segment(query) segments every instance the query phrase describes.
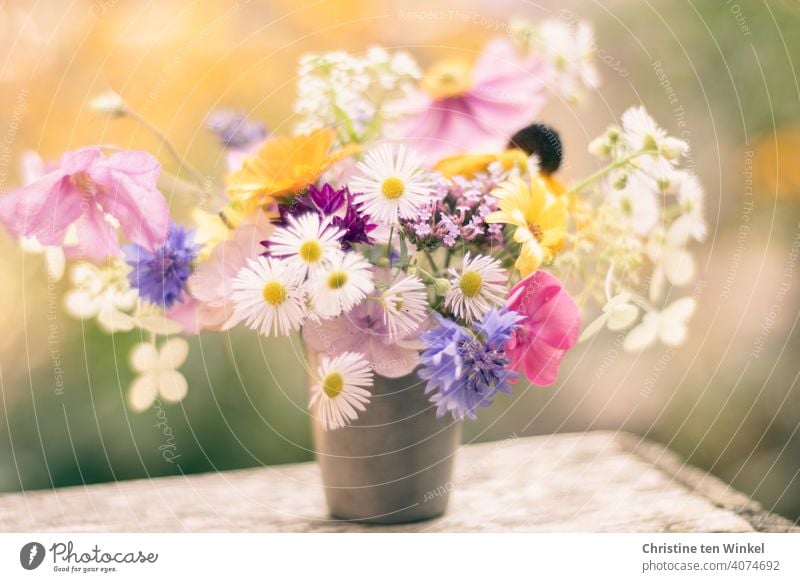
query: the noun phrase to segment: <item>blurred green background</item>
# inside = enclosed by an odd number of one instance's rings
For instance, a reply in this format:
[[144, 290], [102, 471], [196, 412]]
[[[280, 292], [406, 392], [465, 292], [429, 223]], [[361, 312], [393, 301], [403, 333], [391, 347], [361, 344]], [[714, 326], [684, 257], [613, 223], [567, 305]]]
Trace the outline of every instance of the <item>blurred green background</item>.
[[[595, 28], [603, 86], [578, 107], [554, 101], [541, 113], [564, 137], [567, 160], [562, 177], [575, 180], [594, 169], [585, 145], [628, 107], [641, 101], [666, 128], [691, 142], [693, 167], [706, 186], [710, 237], [697, 251], [700, 309], [692, 322], [690, 342], [678, 351], [657, 348], [638, 356], [624, 354], [611, 334], [569, 353], [557, 384], [549, 389], [519, 387], [514, 397], [501, 397], [465, 428], [466, 441], [603, 428], [630, 431], [662, 443], [792, 520], [800, 518], [800, 401], [797, 321], [800, 301], [796, 244], [800, 244], [800, 86], [793, 58], [800, 56], [800, 2], [774, 1], [632, 3], [621, 1], [576, 2], [468, 1], [438, 3], [438, 16], [423, 20], [407, 18], [408, 12], [432, 9], [425, 2], [291, 1], [133, 3], [112, 1], [0, 4], [0, 171], [0, 189], [5, 192], [18, 181], [17, 160], [28, 148], [53, 158], [66, 149], [99, 142], [158, 149], [152, 139], [126, 120], [110, 121], [87, 112], [87, 99], [111, 87], [168, 135], [205, 174], [222, 178], [222, 154], [201, 125], [206, 112], [221, 105], [237, 105], [279, 132], [289, 130], [296, 58], [305, 52], [339, 49], [359, 51], [374, 43], [413, 50], [424, 66], [453, 47], [477, 49], [515, 14], [534, 20], [563, 17], [586, 19]], [[126, 410], [123, 398], [133, 377], [126, 358], [137, 334], [107, 336], [92, 323], [73, 321], [58, 305], [67, 282], [49, 286], [40, 256], [25, 255], [3, 234], [0, 258], [0, 390], [0, 492], [310, 460], [312, 456], [304, 371], [298, 360], [299, 340], [266, 340], [245, 330], [192, 338], [190, 359], [183, 369], [191, 388], [185, 402], [138, 414]], [[176, 463], [166, 463], [159, 449], [165, 442], [159, 422], [167, 422], [174, 435]], [[62, 358], [64, 389], [56, 390], [52, 350]]]

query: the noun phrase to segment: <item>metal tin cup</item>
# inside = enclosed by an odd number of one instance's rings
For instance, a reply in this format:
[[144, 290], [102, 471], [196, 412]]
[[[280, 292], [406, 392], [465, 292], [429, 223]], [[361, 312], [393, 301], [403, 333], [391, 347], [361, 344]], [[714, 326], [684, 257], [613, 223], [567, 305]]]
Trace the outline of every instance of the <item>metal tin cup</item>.
[[424, 393], [424, 383], [413, 373], [401, 378], [391, 379], [376, 375], [370, 404], [351, 425], [334, 430], [324, 431], [317, 420], [312, 419], [316, 452], [330, 515], [339, 519], [380, 524], [393, 524], [424, 520], [439, 516], [445, 511], [452, 486], [453, 460], [461, 438], [460, 424], [448, 416], [436, 419], [435, 408]]

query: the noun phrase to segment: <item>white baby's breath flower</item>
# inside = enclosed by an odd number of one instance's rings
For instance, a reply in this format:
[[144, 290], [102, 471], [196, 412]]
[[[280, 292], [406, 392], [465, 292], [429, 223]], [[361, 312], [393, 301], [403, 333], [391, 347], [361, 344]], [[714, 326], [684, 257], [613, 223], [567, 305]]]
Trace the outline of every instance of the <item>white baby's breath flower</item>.
[[390, 145], [384, 145], [367, 153], [364, 161], [357, 166], [363, 175], [350, 181], [350, 189], [355, 193], [356, 201], [363, 204], [363, 211], [373, 219], [388, 225], [398, 224], [398, 218], [413, 218], [420, 206], [431, 197], [431, 183], [421, 170], [423, 160], [420, 155], [402, 145], [399, 147], [396, 158]]
[[481, 319], [492, 308], [503, 304], [506, 291], [505, 285], [509, 276], [497, 260], [487, 256], [478, 255], [471, 259], [468, 251], [464, 257], [460, 270], [449, 269], [452, 285], [445, 297], [445, 306], [457, 316], [464, 319], [468, 323]]
[[304, 274], [301, 265], [259, 256], [256, 260], [248, 259], [246, 266], [240, 270], [233, 282], [232, 298], [234, 305], [233, 323], [243, 322], [252, 329], [257, 329], [264, 336], [277, 335], [288, 335], [291, 331], [299, 329], [306, 317], [306, 299], [302, 289]]
[[129, 406], [135, 411], [140, 412], [150, 407], [157, 397], [169, 402], [179, 402], [185, 397], [188, 391], [188, 384], [186, 379], [178, 370], [186, 361], [189, 351], [189, 345], [185, 339], [179, 337], [168, 340], [158, 349], [154, 343], [146, 342], [137, 344], [133, 349], [130, 356], [131, 367], [138, 373], [131, 386], [128, 396]]
[[333, 430], [347, 425], [358, 418], [358, 411], [363, 412], [370, 400], [370, 388], [373, 384], [373, 372], [368, 361], [362, 353], [345, 352], [335, 357], [323, 357], [317, 372], [318, 380], [313, 386], [309, 407], [316, 410], [316, 415], [324, 430]]
[[340, 253], [325, 267], [317, 271], [308, 284], [314, 313], [324, 319], [335, 317], [349, 310], [361, 301], [374, 290], [372, 267], [368, 261], [357, 252]]
[[380, 299], [384, 315], [384, 321], [392, 338], [400, 338], [405, 337], [415, 332], [428, 313], [428, 297], [425, 285], [417, 276], [406, 276], [399, 279], [381, 294]]
[[623, 347], [626, 351], [633, 352], [644, 350], [658, 341], [669, 347], [676, 347], [682, 344], [687, 336], [687, 324], [696, 309], [696, 302], [694, 298], [686, 297], [675, 301], [659, 312], [655, 311], [646, 313], [641, 323], [630, 331], [623, 342]]

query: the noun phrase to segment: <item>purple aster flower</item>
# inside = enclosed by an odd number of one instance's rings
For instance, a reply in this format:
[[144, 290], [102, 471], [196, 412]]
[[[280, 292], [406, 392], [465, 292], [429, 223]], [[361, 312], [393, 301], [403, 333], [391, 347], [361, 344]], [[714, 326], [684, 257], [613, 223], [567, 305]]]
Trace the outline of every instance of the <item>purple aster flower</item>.
[[369, 223], [369, 215], [361, 214], [360, 207], [351, 198], [344, 216], [335, 216], [332, 220], [332, 224], [339, 227], [345, 231], [341, 239], [343, 250], [349, 250], [353, 244], [361, 244], [372, 245], [374, 242], [369, 233], [377, 228], [377, 224]]
[[517, 373], [509, 368], [510, 360], [505, 351], [505, 345], [513, 331], [523, 317], [514, 311], [494, 309], [487, 314], [482, 322], [475, 324], [472, 330], [467, 330], [454, 322], [436, 314], [439, 326], [422, 335], [422, 340], [426, 346], [421, 355], [420, 377], [427, 380], [426, 393], [432, 393], [431, 402], [437, 405], [437, 416], [442, 417], [448, 410], [457, 421], [465, 417], [476, 418], [475, 409], [490, 406], [497, 391], [512, 393], [510, 383], [517, 379]]
[[268, 133], [265, 126], [260, 122], [248, 120], [242, 111], [231, 109], [218, 109], [210, 113], [205, 121], [206, 128], [216, 134], [222, 146], [226, 148], [243, 149], [254, 144], [264, 141]]
[[362, 213], [360, 204], [356, 203], [353, 195], [346, 186], [337, 190], [326, 182], [322, 187], [310, 186], [306, 192], [293, 198], [289, 204], [279, 204], [278, 209], [279, 215], [275, 222], [280, 225], [287, 225], [287, 216], [298, 216], [308, 212], [315, 212], [324, 217], [331, 217], [331, 224], [343, 230], [344, 234], [340, 240], [343, 250], [348, 250], [355, 244], [363, 244], [372, 245], [373, 241], [370, 234], [378, 225], [370, 222], [370, 216]]
[[182, 297], [193, 269], [193, 265], [200, 247], [194, 243], [194, 232], [171, 222], [165, 244], [151, 252], [139, 245], [129, 245], [124, 248], [127, 263], [132, 267], [129, 277], [131, 285], [138, 289], [140, 297], [165, 308], [169, 308], [177, 301], [182, 301]]
[[308, 189], [307, 195], [311, 200], [317, 209], [325, 216], [333, 214], [343, 206], [345, 202], [349, 200], [351, 196], [347, 187], [341, 188], [337, 190], [332, 187], [329, 183], [325, 183], [321, 188], [317, 188], [315, 185], [311, 185]]

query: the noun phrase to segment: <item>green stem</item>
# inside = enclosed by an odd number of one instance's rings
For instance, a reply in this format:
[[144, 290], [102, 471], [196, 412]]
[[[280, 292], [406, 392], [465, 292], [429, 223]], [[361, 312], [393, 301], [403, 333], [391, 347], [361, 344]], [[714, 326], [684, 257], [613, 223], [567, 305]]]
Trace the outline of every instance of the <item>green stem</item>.
[[438, 273], [438, 269], [430, 251], [426, 249], [424, 253], [428, 261], [431, 266], [434, 273]]
[[565, 195], [571, 195], [576, 194], [586, 187], [615, 169], [624, 166], [644, 152], [644, 150], [640, 150], [612, 163], [592, 174], [571, 188]]
[[159, 140], [173, 159], [177, 162], [179, 168], [184, 168], [192, 177], [200, 187], [202, 192], [206, 192], [205, 178], [190, 164], [182, 157], [168, 139], [164, 133], [131, 108], [127, 107], [125, 109], [126, 115], [135, 121]]
[[389, 238], [388, 236], [387, 250], [386, 257], [389, 262], [390, 266], [391, 264], [391, 260], [392, 242], [394, 231], [394, 226], [391, 226], [390, 229]]

